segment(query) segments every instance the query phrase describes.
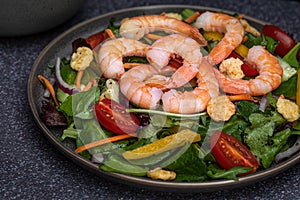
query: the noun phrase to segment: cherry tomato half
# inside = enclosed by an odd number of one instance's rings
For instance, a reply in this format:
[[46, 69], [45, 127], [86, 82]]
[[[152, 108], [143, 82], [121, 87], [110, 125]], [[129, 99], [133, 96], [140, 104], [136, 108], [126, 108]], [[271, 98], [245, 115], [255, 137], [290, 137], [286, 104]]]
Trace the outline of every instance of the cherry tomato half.
[[256, 70], [249, 64], [245, 61], [244, 60], [240, 55], [233, 51], [232, 52], [229, 56], [229, 57], [238, 58], [243, 61], [243, 63], [241, 67], [242, 70], [246, 77], [247, 76], [256, 76], [258, 73], [258, 71]]
[[92, 50], [94, 48], [106, 39], [108, 38], [107, 34], [103, 32], [98, 32], [100, 33], [96, 33], [92, 35], [91, 35], [85, 39], [87, 43], [91, 46]]
[[212, 153], [220, 166], [225, 169], [230, 169], [237, 166], [250, 167], [254, 168], [251, 171], [240, 175], [244, 175], [255, 172], [258, 167], [258, 162], [256, 158], [246, 146], [244, 145], [238, 140], [232, 136], [227, 134], [220, 131], [215, 131], [212, 135], [210, 140], [210, 144], [212, 151]]
[[282, 57], [288, 53], [296, 44], [295, 40], [287, 33], [285, 31], [274, 25], [264, 25], [262, 29], [262, 34], [263, 34], [279, 41], [280, 42], [275, 49], [275, 53]]
[[106, 129], [116, 134], [134, 134], [134, 132], [138, 129], [139, 125], [139, 121], [137, 117], [132, 113], [130, 113], [126, 112], [125, 107], [122, 105], [108, 98], [106, 98], [98, 102], [94, 105], [94, 111], [97, 119], [101, 125], [102, 126]]

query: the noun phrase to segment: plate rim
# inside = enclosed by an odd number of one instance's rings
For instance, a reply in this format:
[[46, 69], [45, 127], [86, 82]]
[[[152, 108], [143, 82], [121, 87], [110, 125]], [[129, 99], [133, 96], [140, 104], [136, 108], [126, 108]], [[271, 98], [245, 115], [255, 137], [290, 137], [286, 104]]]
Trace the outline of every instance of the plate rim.
[[[290, 158], [289, 159], [278, 164], [274, 167], [269, 168], [244, 177], [239, 178], [239, 181], [227, 180], [220, 180], [205, 182], [167, 182], [138, 177], [116, 173], [108, 172], [102, 170], [94, 164], [69, 149], [52, 134], [50, 130], [41, 120], [37, 109], [33, 100], [34, 99], [32, 91], [32, 81], [36, 78], [34, 72], [40, 67], [39, 64], [43, 59], [46, 53], [58, 42], [68, 35], [82, 27], [87, 26], [92, 23], [103, 18], [110, 17], [119, 14], [137, 11], [157, 10], [162, 9], [180, 9], [189, 8], [197, 10], [205, 10], [220, 11], [232, 14], [237, 12], [230, 11], [223, 9], [211, 7], [192, 5], [174, 4], [170, 5], [166, 5], [161, 5], [140, 6], [122, 9], [102, 14], [80, 22], [70, 28], [57, 36], [44, 47], [34, 62], [30, 71], [27, 81], [27, 99], [35, 121], [45, 137], [63, 154], [75, 163], [84, 169], [96, 174], [102, 177], [124, 184], [124, 180], [128, 184], [133, 186], [152, 189], [162, 191], [168, 190], [174, 192], [208, 192], [245, 186], [253, 183], [267, 179], [290, 168], [300, 161], [300, 155], [299, 153]], [[255, 23], [262, 25], [267, 24], [266, 22], [249, 16], [244, 17]]]

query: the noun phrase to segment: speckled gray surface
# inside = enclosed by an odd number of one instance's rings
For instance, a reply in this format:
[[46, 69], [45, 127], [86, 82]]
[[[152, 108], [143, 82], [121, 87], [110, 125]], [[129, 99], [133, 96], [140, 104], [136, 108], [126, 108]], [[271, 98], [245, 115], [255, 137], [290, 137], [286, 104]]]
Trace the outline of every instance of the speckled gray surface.
[[[0, 109], [0, 115], [2, 123], [0, 123], [0, 199], [145, 199], [215, 199], [300, 199], [300, 163], [285, 171], [269, 179], [241, 188], [210, 193], [184, 194], [152, 191], [145, 189], [134, 188], [98, 177], [73, 163], [52, 146], [43, 135], [35, 123], [28, 104], [26, 94], [26, 81], [31, 68], [40, 51], [53, 39], [61, 33], [76, 24], [92, 17], [115, 10], [128, 7], [161, 4], [173, 4], [173, 0], [132, 0], [126, 3], [118, 0], [89, 0], [75, 16], [63, 25], [43, 33], [23, 37], [5, 38], [0, 38], [0, 60], [1, 78], [0, 91], [2, 105]], [[274, 24], [293, 34], [295, 40], [300, 41], [300, 1], [258, 0], [245, 1], [221, 0], [211, 0], [207, 1], [199, 0], [177, 0], [175, 4], [186, 4], [216, 7], [245, 14]]]

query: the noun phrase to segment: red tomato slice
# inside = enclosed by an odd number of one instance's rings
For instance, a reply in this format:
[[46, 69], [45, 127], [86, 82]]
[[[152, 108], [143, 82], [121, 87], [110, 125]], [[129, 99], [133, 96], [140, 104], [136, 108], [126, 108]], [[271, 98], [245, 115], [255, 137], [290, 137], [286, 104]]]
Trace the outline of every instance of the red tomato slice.
[[240, 175], [244, 175], [255, 172], [258, 167], [258, 162], [256, 158], [246, 146], [244, 145], [238, 140], [232, 136], [227, 134], [220, 131], [215, 131], [212, 135], [210, 140], [210, 144], [212, 151], [212, 153], [220, 166], [225, 169], [230, 169], [237, 166], [250, 167], [254, 168], [251, 171]]
[[132, 113], [130, 113], [126, 112], [125, 107], [122, 105], [110, 99], [106, 98], [96, 103], [94, 107], [94, 111], [97, 119], [101, 125], [102, 126], [106, 129], [116, 134], [134, 134], [137, 129], [138, 129], [139, 125], [139, 121], [137, 117]]
[[244, 60], [240, 55], [233, 51], [232, 52], [229, 56], [229, 57], [238, 58], [243, 61], [243, 63], [241, 67], [242, 70], [246, 77], [247, 76], [256, 76], [258, 73], [258, 71], [256, 70], [249, 64], [245, 61]]
[[90, 36], [85, 39], [87, 43], [91, 46], [92, 50], [94, 48], [106, 39], [108, 38], [107, 34], [103, 32], [99, 32], [101, 33], [96, 33]]
[[274, 25], [264, 25], [262, 29], [262, 34], [263, 34], [279, 41], [280, 42], [275, 49], [275, 53], [282, 57], [288, 53], [296, 44], [295, 40], [287, 33], [285, 31]]

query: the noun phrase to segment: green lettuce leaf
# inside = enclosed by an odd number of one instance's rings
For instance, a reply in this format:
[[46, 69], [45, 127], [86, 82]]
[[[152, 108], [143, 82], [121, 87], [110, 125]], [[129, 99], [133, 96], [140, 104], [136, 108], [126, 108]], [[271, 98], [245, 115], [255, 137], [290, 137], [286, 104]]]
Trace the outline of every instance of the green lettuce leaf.
[[256, 156], [259, 162], [260, 166], [265, 168], [269, 168], [274, 159], [276, 154], [285, 146], [287, 142], [287, 138], [291, 135], [290, 129], [286, 129], [278, 133], [274, 134], [275, 127], [286, 123], [286, 120], [277, 112], [273, 111], [269, 114], [259, 113], [254, 113], [249, 116], [249, 120], [251, 124], [251, 127], [248, 127], [245, 131], [245, 142], [249, 148], [252, 153]]

